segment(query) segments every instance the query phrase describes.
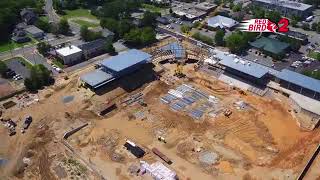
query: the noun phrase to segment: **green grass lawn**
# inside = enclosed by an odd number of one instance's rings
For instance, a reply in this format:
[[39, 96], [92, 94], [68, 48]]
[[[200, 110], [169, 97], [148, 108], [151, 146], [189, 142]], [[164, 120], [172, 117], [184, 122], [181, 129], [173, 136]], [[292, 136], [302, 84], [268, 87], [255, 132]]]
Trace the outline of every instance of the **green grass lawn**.
[[101, 26], [97, 23], [95, 23], [79, 19], [75, 19], [77, 20], [72, 20], [72, 22], [76, 23], [82, 26], [92, 27], [96, 27]]
[[4, 43], [0, 44], [0, 52], [4, 52], [8, 51], [12, 49], [12, 50], [16, 48], [22, 47], [28, 45], [30, 45], [38, 43], [38, 41], [33, 38], [32, 37], [30, 42], [22, 43], [17, 43], [13, 41], [9, 40], [11, 41]]
[[304, 71], [303, 74], [310, 77], [320, 80], [320, 71]]
[[313, 51], [309, 53], [308, 56], [312, 58], [320, 61], [320, 53], [319, 52], [315, 52]]
[[[66, 13], [67, 14], [62, 17], [68, 19], [69, 19], [73, 22], [78, 24], [82, 26], [83, 25], [85, 25], [89, 27], [98, 27], [100, 25], [97, 17], [92, 15], [88, 9], [78, 9], [74, 10], [65, 10]], [[88, 21], [91, 20], [93, 21]], [[81, 19], [82, 18], [84, 19]], [[89, 20], [86, 20], [87, 19]], [[95, 22], [96, 21], [98, 22]]]
[[142, 7], [147, 10], [152, 12], [156, 12], [161, 13], [161, 11], [166, 9], [167, 8], [162, 8], [154, 6], [155, 5], [146, 4], [142, 4]]
[[97, 20], [97, 17], [93, 16], [88, 9], [78, 9], [74, 10], [65, 10], [66, 13], [67, 14], [62, 17], [69, 19], [70, 18], [74, 18], [85, 17], [90, 19]]
[[45, 21], [49, 21], [49, 20], [48, 16], [41, 16], [38, 18]]
[[52, 61], [53, 64], [62, 69], [64, 68], [64, 66], [59, 60], [55, 59]]
[[32, 69], [30, 68], [34, 65], [32, 64], [28, 61], [25, 59], [21, 57], [17, 57], [14, 59], [18, 59], [21, 63], [25, 64], [25, 65], [28, 69]]

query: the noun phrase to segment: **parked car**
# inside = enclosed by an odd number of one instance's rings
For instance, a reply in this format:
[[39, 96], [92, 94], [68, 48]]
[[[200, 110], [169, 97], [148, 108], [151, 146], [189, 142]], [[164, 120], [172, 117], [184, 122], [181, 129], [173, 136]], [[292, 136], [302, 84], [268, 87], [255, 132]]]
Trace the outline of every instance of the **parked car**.
[[21, 75], [17, 74], [19, 75], [17, 75], [13, 77], [13, 80], [17, 81], [23, 79]]

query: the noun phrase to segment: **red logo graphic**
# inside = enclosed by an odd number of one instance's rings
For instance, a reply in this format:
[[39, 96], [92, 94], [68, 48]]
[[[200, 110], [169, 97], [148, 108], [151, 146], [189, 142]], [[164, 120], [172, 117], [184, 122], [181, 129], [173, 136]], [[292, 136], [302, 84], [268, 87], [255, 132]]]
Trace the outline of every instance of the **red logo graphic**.
[[243, 21], [240, 25], [239, 29], [242, 31], [253, 32], [270, 32], [274, 33], [279, 32], [288, 32], [289, 30], [288, 26], [289, 24], [289, 20], [285, 18], [282, 18], [277, 24], [273, 22], [268, 19], [254, 19]]

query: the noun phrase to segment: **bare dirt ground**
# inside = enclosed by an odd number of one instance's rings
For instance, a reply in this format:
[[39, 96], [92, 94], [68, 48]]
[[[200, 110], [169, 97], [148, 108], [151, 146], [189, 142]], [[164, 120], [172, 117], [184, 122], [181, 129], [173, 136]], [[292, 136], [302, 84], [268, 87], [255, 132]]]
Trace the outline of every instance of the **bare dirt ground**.
[[[279, 100], [275, 98], [261, 98], [248, 93], [245, 95], [233, 88], [201, 73], [193, 73], [191, 64], [184, 69], [188, 77], [177, 81], [173, 81], [171, 86], [158, 80], [145, 85], [130, 93], [130, 95], [142, 92], [147, 108], [136, 103], [125, 107], [120, 103], [129, 96], [122, 88], [115, 88], [110, 92], [100, 95], [95, 95], [90, 90], [78, 87], [78, 74], [68, 80], [59, 80], [56, 86], [39, 92], [39, 102], [21, 109], [16, 107], [10, 109], [4, 113], [4, 117], [9, 117], [15, 120], [19, 126], [17, 135], [9, 137], [6, 129], [1, 125], [0, 130], [0, 157], [5, 157], [9, 160], [7, 165], [1, 169], [0, 179], [72, 179], [99, 179], [99, 175], [111, 179], [147, 179], [146, 176], [136, 176], [128, 170], [132, 167], [139, 166], [139, 161], [123, 147], [124, 142], [129, 139], [135, 142], [148, 153], [141, 159], [150, 163], [161, 160], [150, 151], [154, 146], [172, 160], [173, 164], [168, 167], [176, 171], [180, 179], [295, 179], [298, 174], [310, 156], [320, 139], [320, 131], [304, 132], [299, 129], [294, 118], [288, 111], [290, 108], [285, 100]], [[196, 121], [182, 112], [174, 112], [166, 105], [161, 103], [159, 98], [182, 83], [187, 83], [219, 98], [222, 107], [230, 109], [232, 113], [228, 119], [221, 113], [216, 117], [204, 116], [201, 121]], [[115, 102], [118, 108], [104, 117], [97, 116], [93, 110], [100, 104], [111, 101]], [[70, 151], [61, 141], [63, 134], [68, 131], [88, 121], [89, 125], [72, 136], [68, 140], [74, 151]], [[200, 154], [207, 151], [215, 152], [219, 157], [216, 163], [209, 165], [201, 163], [199, 159]], [[24, 117], [29, 114], [33, 116], [34, 122], [24, 135], [19, 132]], [[242, 100], [249, 104], [249, 108], [242, 110], [235, 109], [234, 102]], [[158, 136], [165, 137], [167, 144], [157, 141]], [[67, 103], [62, 101], [67, 96], [72, 96], [73, 100]], [[168, 64], [169, 76], [175, 66]], [[144, 117], [137, 118], [136, 113], [142, 113]]]

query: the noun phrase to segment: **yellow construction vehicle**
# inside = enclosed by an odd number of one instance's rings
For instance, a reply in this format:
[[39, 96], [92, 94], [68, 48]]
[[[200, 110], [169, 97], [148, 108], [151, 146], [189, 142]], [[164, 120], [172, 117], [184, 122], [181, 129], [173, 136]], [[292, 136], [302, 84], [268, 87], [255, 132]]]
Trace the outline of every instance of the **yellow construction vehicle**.
[[183, 64], [179, 62], [177, 62], [177, 66], [174, 73], [174, 76], [176, 76], [180, 78], [185, 77], [185, 74], [183, 74]]
[[229, 118], [232, 113], [232, 111], [228, 109], [225, 109], [224, 114], [225, 116]]

